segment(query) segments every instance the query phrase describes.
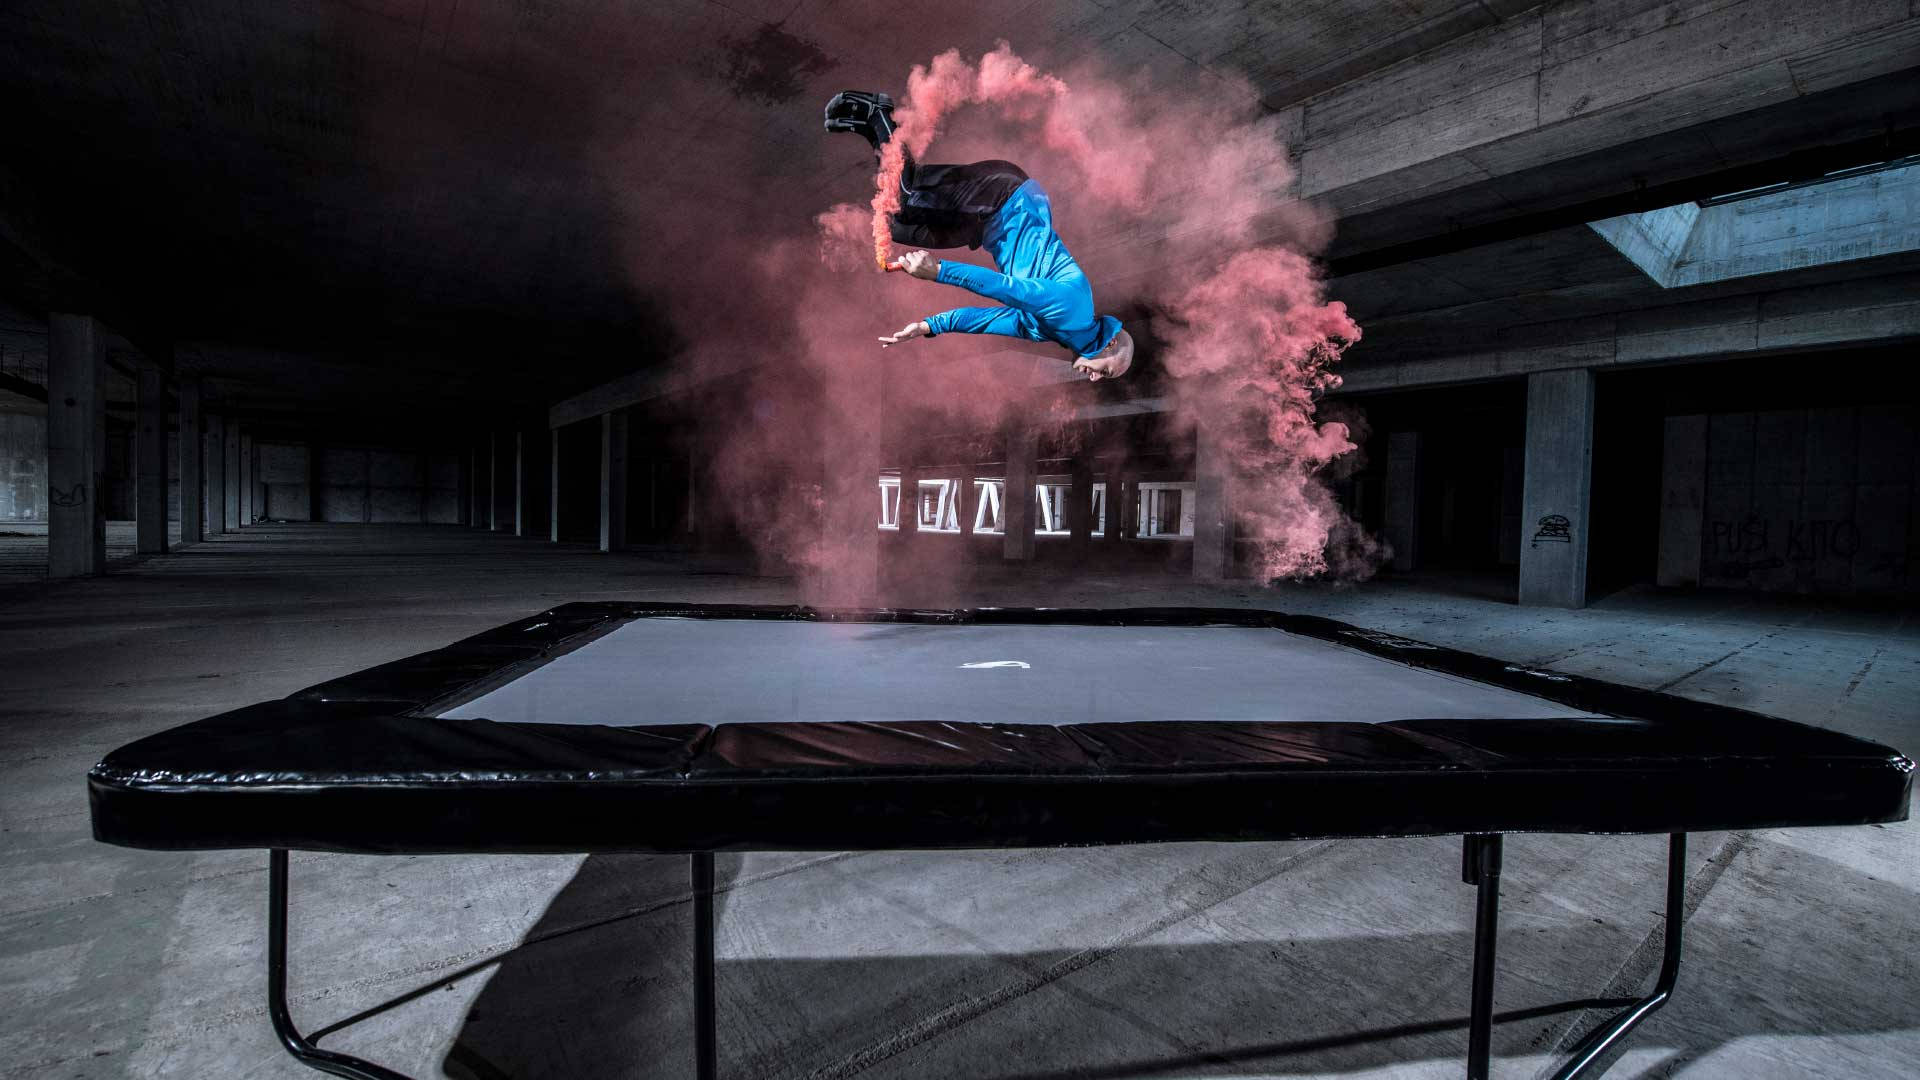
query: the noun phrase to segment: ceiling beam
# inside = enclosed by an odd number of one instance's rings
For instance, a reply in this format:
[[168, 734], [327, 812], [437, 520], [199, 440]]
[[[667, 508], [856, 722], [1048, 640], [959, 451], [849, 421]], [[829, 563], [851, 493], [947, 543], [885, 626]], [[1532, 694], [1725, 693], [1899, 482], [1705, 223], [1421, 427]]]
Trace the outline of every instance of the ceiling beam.
[[1759, 162], [1695, 176], [1547, 210], [1518, 215], [1332, 259], [1327, 262], [1328, 277], [1337, 278], [1486, 246], [1631, 213], [1637, 213], [1766, 185], [1813, 180], [1835, 171], [1920, 154], [1920, 118], [1907, 117], [1900, 126], [1891, 125], [1883, 135], [1840, 143], [1810, 147]]

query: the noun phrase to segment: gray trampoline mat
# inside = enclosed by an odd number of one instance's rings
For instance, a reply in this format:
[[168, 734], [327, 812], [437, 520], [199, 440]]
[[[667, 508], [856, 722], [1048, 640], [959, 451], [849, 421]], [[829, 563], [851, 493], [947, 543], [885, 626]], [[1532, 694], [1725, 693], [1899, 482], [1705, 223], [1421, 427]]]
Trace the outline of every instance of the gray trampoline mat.
[[1458, 677], [1421, 670], [1347, 648], [1274, 630], [1237, 627], [1111, 627], [1064, 625], [936, 625], [640, 618], [441, 715], [519, 723], [634, 725], [698, 723], [928, 720], [1033, 724], [1150, 721], [1384, 721], [1421, 718], [1590, 718], [1599, 715]]

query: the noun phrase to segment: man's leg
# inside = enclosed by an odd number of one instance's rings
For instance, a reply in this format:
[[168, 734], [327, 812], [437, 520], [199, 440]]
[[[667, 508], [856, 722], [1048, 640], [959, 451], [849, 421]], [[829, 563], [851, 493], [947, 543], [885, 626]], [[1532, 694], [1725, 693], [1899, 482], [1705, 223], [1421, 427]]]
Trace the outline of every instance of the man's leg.
[[[978, 247], [988, 222], [1010, 194], [1028, 177], [1013, 163], [997, 159], [967, 164], [919, 164], [908, 154], [900, 178], [902, 209], [890, 217], [892, 240], [903, 245], [932, 248]], [[894, 134], [892, 97], [880, 92], [844, 91], [834, 96], [825, 109], [825, 130], [858, 134], [867, 140], [877, 155]]]
[[1007, 198], [1028, 176], [1010, 161], [991, 160], [966, 164], [917, 164], [909, 157], [902, 175], [902, 209], [889, 220], [894, 240], [900, 244], [929, 247], [978, 247], [988, 224]]

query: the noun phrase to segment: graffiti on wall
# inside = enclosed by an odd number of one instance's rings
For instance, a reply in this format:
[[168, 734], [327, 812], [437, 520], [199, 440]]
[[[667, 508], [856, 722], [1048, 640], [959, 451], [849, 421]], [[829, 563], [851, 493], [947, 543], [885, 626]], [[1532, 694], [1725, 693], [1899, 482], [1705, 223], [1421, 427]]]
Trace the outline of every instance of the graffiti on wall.
[[1772, 519], [1750, 514], [1739, 521], [1715, 520], [1707, 522], [1707, 552], [1710, 568], [1723, 578], [1742, 578], [1792, 565], [1809, 568], [1825, 562], [1850, 563], [1862, 548], [1862, 532], [1852, 520], [1818, 519]]
[[1567, 516], [1556, 514], [1549, 514], [1540, 518], [1537, 523], [1537, 529], [1531, 539], [1532, 546], [1537, 547], [1541, 542], [1560, 543], [1571, 543], [1571, 522]]

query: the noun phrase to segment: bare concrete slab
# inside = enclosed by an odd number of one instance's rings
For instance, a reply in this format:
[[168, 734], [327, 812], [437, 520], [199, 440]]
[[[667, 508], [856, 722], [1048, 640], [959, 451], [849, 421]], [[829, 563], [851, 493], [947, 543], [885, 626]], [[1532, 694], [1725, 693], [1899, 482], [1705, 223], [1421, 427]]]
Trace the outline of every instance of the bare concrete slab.
[[[1460, 1074], [1472, 890], [1459, 882], [1457, 840], [1433, 839], [979, 853], [739, 856], [718, 859], [721, 1064], [732, 1077], [1454, 1077]], [[722, 562], [652, 552], [613, 556], [455, 528], [261, 525], [91, 580], [15, 591], [0, 612], [0, 990], [0, 1052], [18, 1078], [311, 1077], [276, 1046], [264, 1013], [265, 858], [259, 853], [158, 853], [109, 848], [88, 838], [83, 770], [120, 741], [421, 650], [568, 599], [794, 602], [791, 582], [745, 576]], [[665, 1078], [690, 1076], [690, 917], [685, 860], [673, 857], [386, 858], [297, 855], [294, 860], [293, 1011], [310, 1028], [368, 1014], [322, 1041], [421, 1077]], [[1920, 1074], [1920, 829], [1898, 826], [1695, 837], [1688, 947], [1677, 998], [1633, 1037], [1614, 1074], [1704, 1078]], [[903, 590], [901, 604], [1251, 604], [1317, 614], [1512, 660], [1746, 706], [1920, 748], [1920, 629], [1908, 614], [1727, 594], [1621, 593], [1576, 612], [1516, 608], [1479, 580], [1272, 591], [1153, 577], [1049, 572], [1045, 582], [982, 569], [968, 582]], [[1640, 988], [1658, 965], [1661, 849], [1658, 837], [1527, 837], [1508, 842], [1497, 1007], [1504, 1012]], [[1496, 1075], [1535, 1076], [1597, 1013], [1556, 1013], [1512, 1020], [1495, 1031]]]

